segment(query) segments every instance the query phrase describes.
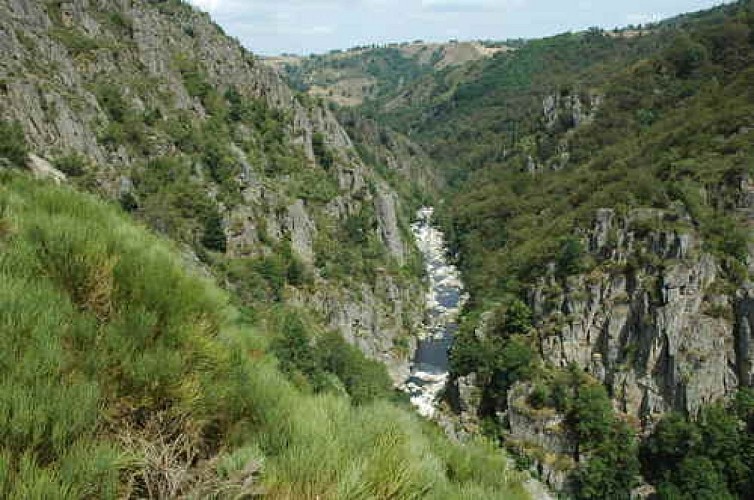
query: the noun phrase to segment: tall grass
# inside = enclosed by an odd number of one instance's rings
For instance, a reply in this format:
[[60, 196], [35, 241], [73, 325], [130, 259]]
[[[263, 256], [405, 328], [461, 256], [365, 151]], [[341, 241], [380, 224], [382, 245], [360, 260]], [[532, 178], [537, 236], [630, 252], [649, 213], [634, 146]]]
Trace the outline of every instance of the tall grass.
[[480, 444], [457, 446], [410, 413], [381, 400], [356, 406], [343, 394], [306, 395], [289, 382], [266, 349], [265, 334], [239, 322], [226, 294], [211, 282], [188, 270], [177, 248], [140, 228], [113, 207], [69, 189], [38, 183], [16, 174], [0, 173], [0, 437], [0, 498], [95, 498], [181, 496], [201, 498], [264, 494], [266, 498], [297, 499], [525, 498], [520, 483], [499, 452]]

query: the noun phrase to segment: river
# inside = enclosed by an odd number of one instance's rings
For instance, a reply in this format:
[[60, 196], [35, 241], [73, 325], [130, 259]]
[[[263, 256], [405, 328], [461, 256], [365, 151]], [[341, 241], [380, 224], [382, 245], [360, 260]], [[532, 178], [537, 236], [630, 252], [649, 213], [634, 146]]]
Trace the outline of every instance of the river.
[[421, 415], [431, 418], [436, 414], [437, 398], [446, 385], [449, 375], [449, 351], [458, 327], [458, 317], [466, 299], [459, 271], [447, 260], [447, 247], [443, 233], [431, 223], [434, 210], [430, 207], [424, 207], [417, 212], [417, 220], [411, 227], [417, 246], [423, 255], [428, 279], [428, 287], [426, 295], [427, 314], [414, 357], [410, 376], [404, 385], [404, 390], [409, 393], [412, 403]]
[[[425, 207], [417, 212], [417, 220], [411, 227], [416, 243], [424, 258], [428, 281], [426, 297], [427, 314], [414, 357], [410, 376], [402, 388], [409, 393], [412, 403], [420, 414], [428, 418], [433, 418], [437, 412], [438, 397], [445, 387], [449, 377], [449, 352], [458, 328], [458, 321], [461, 310], [468, 297], [465, 292], [458, 269], [448, 262], [446, 241], [443, 233], [431, 223], [434, 210], [430, 207]], [[524, 482], [524, 487], [533, 500], [555, 500], [544, 485], [532, 477]], [[515, 464], [510, 460], [511, 469]]]

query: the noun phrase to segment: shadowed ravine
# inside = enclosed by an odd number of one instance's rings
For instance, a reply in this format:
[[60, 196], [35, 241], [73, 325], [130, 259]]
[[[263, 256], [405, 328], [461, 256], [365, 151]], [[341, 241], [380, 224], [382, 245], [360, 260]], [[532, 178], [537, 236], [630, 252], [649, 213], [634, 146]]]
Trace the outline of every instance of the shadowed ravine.
[[423, 255], [429, 283], [426, 298], [427, 312], [423, 332], [415, 354], [411, 374], [404, 387], [411, 397], [412, 402], [423, 416], [430, 417], [434, 416], [437, 396], [444, 387], [448, 377], [449, 365], [448, 353], [458, 326], [457, 318], [464, 301], [463, 286], [457, 269], [447, 261], [444, 234], [432, 225], [433, 209], [426, 207], [419, 210], [416, 221], [411, 227], [418, 247]]

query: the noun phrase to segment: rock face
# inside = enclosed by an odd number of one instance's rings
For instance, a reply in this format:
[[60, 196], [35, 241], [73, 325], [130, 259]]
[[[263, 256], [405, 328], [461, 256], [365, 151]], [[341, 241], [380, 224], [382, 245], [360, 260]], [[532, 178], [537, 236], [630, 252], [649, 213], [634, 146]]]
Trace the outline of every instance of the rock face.
[[[236, 42], [225, 36], [206, 14], [168, 2], [139, 0], [118, 0], [59, 2], [39, 2], [28, 0], [3, 0], [0, 4], [0, 50], [4, 55], [0, 60], [3, 100], [0, 116], [20, 121], [35, 150], [47, 156], [64, 151], [78, 151], [101, 163], [129, 163], [136, 158], [110, 150], [97, 139], [100, 125], [110, 120], [92, 90], [93, 83], [106, 79], [118, 82], [134, 105], [143, 109], [154, 105], [166, 116], [173, 107], [202, 115], [208, 114], [204, 105], [186, 88], [179, 62], [181, 55], [190, 54], [200, 60], [208, 85], [225, 88], [233, 84], [244, 96], [264, 99], [271, 106], [292, 113], [292, 134], [312, 160], [311, 136], [316, 131], [324, 133], [335, 147], [351, 148], [350, 140], [331, 113], [325, 108], [308, 109], [295, 99], [292, 92], [272, 69], [260, 63]], [[136, 85], [135, 78], [148, 82], [153, 88]], [[170, 95], [170, 99], [159, 99], [161, 93]]]
[[[574, 362], [585, 368], [606, 385], [613, 396], [618, 410], [636, 417], [644, 424], [651, 424], [663, 413], [674, 409], [695, 416], [702, 406], [729, 395], [739, 385], [736, 369], [743, 359], [737, 356], [732, 304], [729, 298], [716, 291], [722, 277], [718, 262], [704, 251], [690, 224], [683, 228], [684, 220], [676, 215], [653, 210], [637, 210], [621, 217], [610, 210], [601, 210], [596, 215], [593, 228], [586, 236], [590, 253], [602, 263], [588, 275], [570, 277], [564, 281], [552, 275], [543, 278], [530, 292], [529, 299], [541, 336], [541, 351], [547, 361], [562, 367]], [[743, 299], [738, 309], [747, 310]], [[748, 351], [740, 341], [739, 351]], [[677, 228], [667, 228], [671, 221]]]
[[373, 284], [363, 283], [357, 291], [335, 286], [318, 286], [315, 292], [306, 292], [296, 291], [292, 299], [296, 303], [316, 311], [324, 318], [327, 325], [340, 331], [348, 342], [358, 347], [368, 356], [385, 364], [392, 379], [398, 384], [408, 377], [411, 360], [416, 344], [416, 339], [411, 333], [419, 331], [423, 314], [421, 303], [416, 301], [417, 296], [421, 296], [421, 287], [403, 287], [388, 275], [379, 275]]
[[46, 160], [32, 153], [29, 156], [27, 166], [34, 176], [39, 179], [49, 179], [58, 184], [63, 183], [66, 179], [66, 175], [55, 168]]
[[507, 439], [509, 445], [535, 457], [535, 467], [540, 478], [554, 490], [562, 491], [567, 488], [568, 475], [576, 465], [571, 458], [574, 454], [576, 449], [576, 444], [573, 438], [566, 432], [565, 427], [564, 417], [548, 408], [537, 410], [529, 406], [526, 401], [533, 388], [530, 384], [517, 383], [508, 393], [507, 409], [506, 413], [510, 429]]
[[701, 238], [688, 215], [679, 210], [635, 209], [623, 215], [604, 208], [596, 212], [591, 229], [580, 234], [587, 254], [596, 264], [589, 273], [564, 277], [557, 275], [554, 265], [528, 292], [528, 303], [533, 311], [540, 352], [545, 361], [556, 367], [566, 367], [574, 362], [606, 385], [617, 410], [630, 416], [647, 431], [665, 412], [678, 411], [695, 417], [703, 406], [727, 398], [741, 385], [751, 385], [753, 360], [751, 328], [754, 320], [754, 287], [747, 285], [734, 294], [718, 259], [706, 252]]
[[[397, 383], [406, 377], [412, 345], [409, 335], [421, 321], [422, 290], [418, 279], [399, 278], [397, 271], [416, 251], [408, 237], [407, 212], [393, 186], [363, 162], [346, 131], [327, 107], [300, 101], [272, 67], [267, 66], [226, 35], [206, 15], [181, 2], [158, 0], [76, 0], [70, 1], [0, 0], [0, 119], [20, 122], [34, 154], [29, 167], [40, 175], [60, 180], [66, 178], [48, 162], [74, 154], [94, 165], [91, 183], [99, 193], [116, 198], [131, 197], [138, 206], [140, 183], [137, 174], [156, 159], [169, 158], [191, 165], [192, 178], [223, 218], [228, 258], [244, 261], [264, 258], [288, 248], [312, 277], [314, 285], [286, 291], [286, 300], [312, 309], [368, 355], [387, 363]], [[385, 257], [369, 271], [357, 276], [328, 278], [320, 267], [330, 251], [321, 241], [335, 238], [347, 221], [362, 214], [366, 241], [380, 241]], [[230, 129], [220, 140], [226, 148], [216, 163], [235, 164], [234, 178], [218, 180], [194, 143], [197, 132], [219, 127]], [[228, 126], [214, 98], [230, 102], [230, 91], [267, 113], [254, 122]], [[314, 145], [315, 137], [323, 143], [330, 162], [323, 166]], [[168, 232], [172, 224], [161, 217], [149, 221], [158, 230]], [[276, 141], [287, 149], [280, 154], [264, 145]], [[197, 228], [189, 226], [185, 232], [190, 236]], [[277, 130], [267, 122], [284, 124]]]
[[369, 154], [374, 156], [377, 163], [387, 166], [390, 171], [398, 173], [404, 179], [410, 181], [409, 186], [417, 186], [430, 190], [436, 190], [442, 187], [442, 180], [436, 168], [433, 167], [433, 162], [422, 148], [407, 137], [393, 130], [383, 127], [371, 120], [353, 113], [344, 112], [341, 113], [341, 120], [348, 132], [360, 146], [369, 148]]
[[598, 94], [581, 95], [577, 93], [558, 92], [547, 96], [542, 100], [542, 110], [544, 115], [545, 123], [548, 129], [556, 127], [559, 123], [566, 128], [578, 127], [591, 122], [602, 101], [602, 97]]
[[[576, 233], [583, 246], [583, 257], [591, 271], [564, 277], [555, 264], [529, 288], [527, 299], [536, 327], [535, 345], [547, 365], [565, 368], [574, 363], [605, 385], [617, 411], [629, 422], [644, 433], [650, 432], [665, 412], [676, 411], [695, 418], [704, 406], [731, 397], [740, 386], [752, 386], [754, 379], [754, 348], [751, 328], [754, 324], [754, 284], [745, 284], [738, 289], [724, 266], [732, 265], [708, 252], [701, 235], [690, 216], [680, 207], [668, 209], [635, 209], [622, 214], [608, 208], [596, 211], [590, 228]], [[558, 491], [568, 490], [568, 474], [573, 468], [573, 441], [563, 429], [563, 416], [551, 408], [534, 409], [526, 402], [532, 385], [518, 382], [508, 392], [506, 400], [493, 403], [498, 422], [507, 423], [507, 443], [531, 458], [543, 481]], [[452, 381], [450, 395], [465, 430], [474, 430], [480, 405], [479, 390], [474, 374]], [[475, 334], [481, 339], [487, 334], [486, 315], [482, 315]], [[742, 195], [740, 210], [748, 209], [748, 197]]]
[[398, 224], [397, 207], [397, 195], [384, 184], [378, 188], [375, 198], [375, 206], [381, 237], [384, 244], [393, 256], [401, 265], [405, 263], [405, 245]]
[[567, 166], [571, 158], [569, 142], [572, 133], [577, 129], [592, 122], [602, 103], [602, 95], [594, 93], [583, 94], [578, 92], [559, 91], [545, 97], [542, 101], [542, 119], [544, 126], [548, 131], [562, 134], [555, 147], [554, 154], [549, 154], [549, 158], [543, 162], [537, 160], [541, 155], [536, 147], [530, 146], [523, 169], [528, 173], [535, 174], [550, 170], [561, 170]]
[[298, 254], [305, 262], [309, 263], [313, 262], [314, 254], [312, 246], [314, 234], [316, 233], [316, 227], [306, 210], [303, 200], [299, 199], [287, 209], [287, 217], [285, 224], [289, 232], [292, 250]]

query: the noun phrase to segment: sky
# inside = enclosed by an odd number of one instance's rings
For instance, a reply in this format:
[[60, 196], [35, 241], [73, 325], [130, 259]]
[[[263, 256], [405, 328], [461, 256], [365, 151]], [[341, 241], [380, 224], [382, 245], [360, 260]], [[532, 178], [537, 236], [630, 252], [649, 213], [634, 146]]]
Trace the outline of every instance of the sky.
[[263, 55], [323, 53], [333, 49], [343, 49], [361, 45], [421, 40], [427, 41], [468, 40], [501, 40], [509, 38], [534, 38], [596, 26], [611, 29], [615, 27], [656, 21], [678, 14], [707, 8], [721, 4], [720, 0], [407, 0], [188, 0], [209, 13], [229, 34], [236, 37], [251, 51]]

